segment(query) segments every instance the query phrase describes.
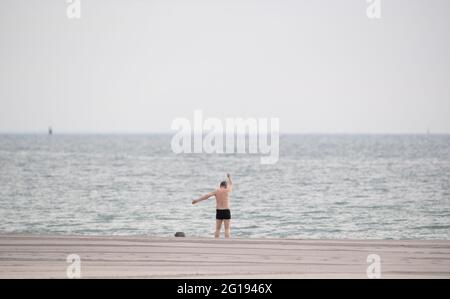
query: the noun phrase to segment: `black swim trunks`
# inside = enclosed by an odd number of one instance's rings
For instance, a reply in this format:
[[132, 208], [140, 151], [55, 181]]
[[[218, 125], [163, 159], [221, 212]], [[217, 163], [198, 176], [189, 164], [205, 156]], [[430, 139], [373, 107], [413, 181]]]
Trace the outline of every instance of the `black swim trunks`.
[[231, 214], [230, 209], [217, 209], [216, 212], [216, 219], [219, 220], [227, 220], [231, 219]]

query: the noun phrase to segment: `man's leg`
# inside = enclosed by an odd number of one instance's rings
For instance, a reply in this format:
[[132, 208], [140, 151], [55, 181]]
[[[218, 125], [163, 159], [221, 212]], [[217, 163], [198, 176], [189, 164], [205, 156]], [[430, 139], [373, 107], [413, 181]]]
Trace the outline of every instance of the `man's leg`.
[[222, 221], [224, 220], [216, 219], [216, 224], [215, 235], [214, 233], [215, 238], [219, 238], [220, 236], [220, 232], [222, 224]]
[[231, 237], [230, 222], [231, 221], [229, 218], [228, 220], [224, 220], [225, 234], [225, 238], [229, 238]]

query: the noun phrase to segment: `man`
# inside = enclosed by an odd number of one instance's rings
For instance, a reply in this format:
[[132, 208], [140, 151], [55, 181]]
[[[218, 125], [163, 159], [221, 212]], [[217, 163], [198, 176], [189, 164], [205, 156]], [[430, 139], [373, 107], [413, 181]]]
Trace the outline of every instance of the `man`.
[[196, 200], [191, 201], [193, 205], [201, 201], [206, 200], [215, 195], [216, 201], [216, 221], [215, 238], [219, 238], [222, 225], [224, 222], [225, 234], [225, 238], [230, 238], [231, 235], [230, 230], [230, 224], [231, 216], [229, 200], [229, 194], [232, 190], [232, 183], [230, 174], [227, 174], [227, 181], [222, 181], [219, 188], [214, 191], [207, 194], [203, 196]]

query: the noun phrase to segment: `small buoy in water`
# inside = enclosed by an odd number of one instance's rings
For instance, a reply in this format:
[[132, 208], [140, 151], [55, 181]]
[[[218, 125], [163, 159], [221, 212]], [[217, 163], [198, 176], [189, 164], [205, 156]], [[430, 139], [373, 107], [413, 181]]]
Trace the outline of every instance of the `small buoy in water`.
[[185, 237], [185, 233], [183, 232], [176, 232], [175, 235], [175, 237]]

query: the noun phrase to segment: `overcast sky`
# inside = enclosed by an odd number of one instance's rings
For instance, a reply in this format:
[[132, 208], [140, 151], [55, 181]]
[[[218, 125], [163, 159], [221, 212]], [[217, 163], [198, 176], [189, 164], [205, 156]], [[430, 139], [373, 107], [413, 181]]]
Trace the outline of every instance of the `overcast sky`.
[[81, 0], [81, 19], [71, 20], [66, 17], [66, 0], [0, 0], [0, 132], [45, 132], [50, 124], [56, 132], [170, 132], [171, 121], [176, 117], [193, 118], [194, 109], [202, 109], [205, 117], [279, 117], [281, 132], [316, 133], [423, 133], [429, 130], [436, 133], [450, 133], [450, 0], [382, 0], [382, 20], [368, 19], [366, 15], [367, 0], [271, 0], [205, 0], [199, 1]]

